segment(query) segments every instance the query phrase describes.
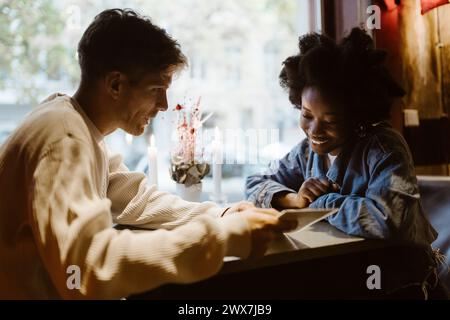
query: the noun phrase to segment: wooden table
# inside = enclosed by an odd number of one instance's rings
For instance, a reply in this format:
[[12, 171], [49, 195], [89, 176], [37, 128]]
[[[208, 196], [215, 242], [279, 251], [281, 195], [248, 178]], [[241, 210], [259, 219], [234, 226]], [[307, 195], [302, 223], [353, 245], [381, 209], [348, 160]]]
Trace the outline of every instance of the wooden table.
[[[221, 271], [215, 276], [203, 281], [187, 285], [170, 284], [162, 286], [152, 291], [130, 297], [138, 299], [290, 299], [366, 299], [396, 297], [399, 292], [391, 293], [393, 283], [416, 282], [424, 277], [425, 263], [423, 252], [416, 247], [379, 240], [370, 240], [346, 235], [325, 222], [319, 222], [302, 231], [284, 235], [273, 241], [266, 255], [259, 260], [244, 260], [233, 257], [226, 257]], [[371, 264], [380, 267], [381, 289], [368, 290], [367, 279], [373, 274], [366, 271]], [[417, 299], [422, 295], [415, 289], [413, 293], [402, 290], [399, 297], [408, 298], [411, 293]]]

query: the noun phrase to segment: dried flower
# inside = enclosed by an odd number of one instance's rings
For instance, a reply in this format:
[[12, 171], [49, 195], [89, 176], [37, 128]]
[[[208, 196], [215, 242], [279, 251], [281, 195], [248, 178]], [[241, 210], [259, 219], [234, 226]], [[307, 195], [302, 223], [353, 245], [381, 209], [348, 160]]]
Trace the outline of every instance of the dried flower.
[[204, 152], [203, 148], [198, 141], [197, 137], [203, 124], [211, 115], [208, 115], [205, 119], [201, 120], [202, 113], [200, 107], [200, 97], [193, 106], [189, 106], [178, 104], [174, 109], [177, 113], [176, 144], [171, 153], [171, 161], [170, 172], [172, 179], [187, 186], [199, 183], [205, 175], [209, 173], [209, 167], [204, 158]]

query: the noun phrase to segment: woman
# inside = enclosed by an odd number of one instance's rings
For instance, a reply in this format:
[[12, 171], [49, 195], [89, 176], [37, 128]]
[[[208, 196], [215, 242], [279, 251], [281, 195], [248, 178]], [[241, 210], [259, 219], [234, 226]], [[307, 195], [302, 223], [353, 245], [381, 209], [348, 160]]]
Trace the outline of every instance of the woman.
[[301, 37], [299, 41], [300, 54], [285, 59], [280, 76], [281, 85], [289, 92], [289, 99], [300, 112], [300, 126], [306, 134], [306, 139], [293, 148], [284, 158], [278, 161], [278, 166], [266, 174], [247, 177], [246, 197], [260, 207], [291, 208], [339, 208], [339, 212], [328, 218], [329, 223], [348, 234], [365, 237], [401, 240], [430, 246], [438, 235], [427, 220], [422, 210], [417, 182], [410, 152], [403, 138], [388, 125], [389, 112], [394, 98], [404, 96], [404, 91], [395, 83], [382, 65], [385, 55], [382, 51], [374, 49], [372, 40], [363, 30], [356, 28], [339, 44], [323, 35], [311, 34]]
[[247, 199], [262, 207], [289, 208], [339, 208], [337, 213], [328, 218], [329, 223], [347, 234], [369, 238], [396, 240], [416, 245], [422, 249], [414, 250], [414, 263], [404, 270], [404, 263], [394, 264], [388, 263], [391, 276], [384, 280], [384, 286], [392, 297], [428, 297], [436, 299], [447, 299], [448, 295], [437, 279], [436, 269], [439, 265], [440, 257], [439, 250], [433, 251], [430, 244], [437, 238], [437, 233], [427, 220], [423, 212], [411, 154], [402, 136], [392, 129], [387, 122], [393, 98], [404, 96], [404, 92], [394, 81], [382, 65], [386, 53], [374, 49], [372, 40], [363, 30], [356, 28], [339, 44], [323, 35], [311, 34], [301, 37], [299, 43], [300, 53], [285, 60], [280, 76], [281, 85], [288, 91], [290, 101], [300, 112], [300, 125], [307, 138], [301, 142], [264, 175], [255, 175], [247, 178], [246, 189]]

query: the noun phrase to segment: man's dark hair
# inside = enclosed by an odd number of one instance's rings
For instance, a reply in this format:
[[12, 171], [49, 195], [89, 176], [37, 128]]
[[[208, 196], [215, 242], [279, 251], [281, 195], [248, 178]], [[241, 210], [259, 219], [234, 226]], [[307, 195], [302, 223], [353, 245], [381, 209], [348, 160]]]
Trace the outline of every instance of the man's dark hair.
[[110, 9], [102, 12], [96, 16], [94, 20], [85, 31], [78, 45], [78, 55], [81, 71], [82, 81], [89, 81], [112, 71], [119, 71], [130, 75], [134, 81], [138, 82], [143, 75], [150, 72], [159, 73], [178, 69], [187, 64], [186, 58], [181, 51], [178, 43], [168, 35], [166, 31], [152, 24], [149, 18], [141, 16], [130, 9]]
[[283, 63], [283, 68], [280, 74], [280, 85], [289, 91], [289, 100], [295, 105], [302, 106], [301, 96], [303, 89], [307, 87], [316, 87], [326, 101], [343, 108], [355, 123], [364, 124], [369, 124], [389, 119], [393, 98], [402, 96], [406, 93], [393, 79], [382, 64], [386, 56], [384, 51], [374, 49], [371, 37], [363, 30], [359, 28], [354, 28], [349, 35], [338, 44], [333, 40], [326, 36], [314, 33], [299, 37], [299, 54], [287, 58]]

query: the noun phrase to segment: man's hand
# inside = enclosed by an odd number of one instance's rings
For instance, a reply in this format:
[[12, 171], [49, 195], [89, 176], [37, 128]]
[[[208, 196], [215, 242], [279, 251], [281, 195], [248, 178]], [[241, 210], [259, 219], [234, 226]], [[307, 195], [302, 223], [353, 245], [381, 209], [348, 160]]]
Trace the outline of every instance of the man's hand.
[[250, 202], [245, 201], [241, 201], [241, 202], [236, 203], [233, 205], [228, 209], [226, 211], [223, 215], [223, 216], [228, 214], [241, 212], [246, 210], [249, 209], [255, 208], [254, 204]]
[[262, 257], [266, 251], [270, 242], [274, 239], [277, 233], [291, 230], [296, 227], [297, 221], [280, 221], [278, 218], [280, 214], [279, 212], [273, 209], [267, 209], [255, 208], [251, 209], [247, 209], [241, 213], [247, 220], [251, 233], [251, 240], [252, 244], [249, 259]]

